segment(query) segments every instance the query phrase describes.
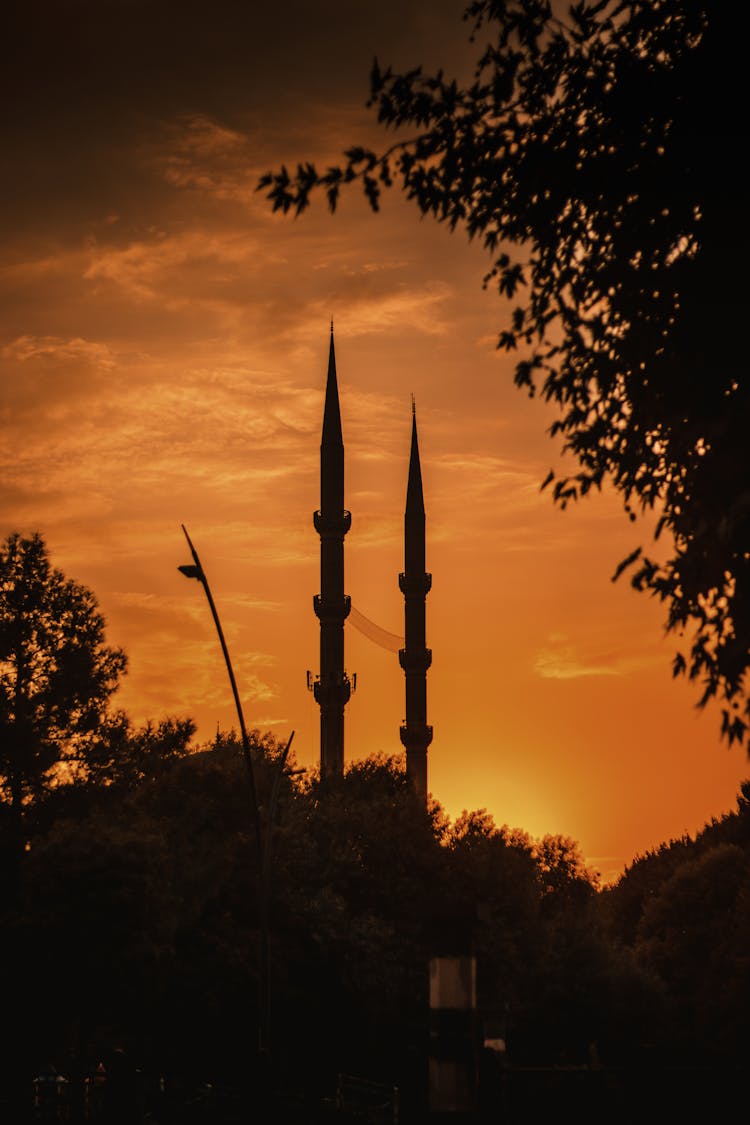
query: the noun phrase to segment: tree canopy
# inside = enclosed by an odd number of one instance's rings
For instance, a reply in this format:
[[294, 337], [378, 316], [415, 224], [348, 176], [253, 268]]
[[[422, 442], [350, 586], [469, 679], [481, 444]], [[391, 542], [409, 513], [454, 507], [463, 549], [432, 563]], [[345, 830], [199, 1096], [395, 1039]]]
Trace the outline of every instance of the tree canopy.
[[[612, 1083], [633, 1081], [622, 1068], [635, 1061], [638, 1074], [656, 1047], [664, 1059], [739, 1063], [748, 1049], [749, 789], [743, 786], [738, 812], [713, 823], [695, 840], [684, 838], [634, 862], [617, 885], [600, 892], [574, 841], [550, 835], [539, 840], [495, 822], [485, 810], [464, 813], [452, 822], [438, 806], [419, 806], [400, 761], [378, 758], [355, 763], [332, 785], [293, 771], [284, 775], [274, 827], [271, 933], [274, 1057], [280, 1079], [314, 1099], [329, 1094], [339, 1070], [399, 1085], [404, 1111], [423, 1081], [429, 1048], [426, 965], [449, 922], [468, 922], [477, 963], [478, 1015], [483, 1026], [500, 1026], [519, 1084], [524, 1067], [588, 1061], [592, 1042]], [[0, 1061], [22, 1075], [32, 1059], [65, 1061], [70, 1050], [82, 1075], [122, 1044], [148, 1080], [156, 1118], [167, 1110], [155, 1079], [164, 1075], [170, 1098], [191, 1098], [199, 1080], [218, 1091], [253, 1074], [252, 1029], [257, 1015], [260, 919], [254, 834], [249, 821], [242, 745], [233, 734], [224, 735], [106, 798], [48, 825], [25, 856], [22, 894], [0, 903], [0, 953], [17, 987], [15, 1056]], [[264, 803], [282, 751], [276, 740], [253, 731], [249, 738]]]
[[464, 13], [479, 53], [473, 80], [467, 85], [416, 68], [400, 75], [374, 62], [369, 102], [383, 126], [401, 135], [380, 152], [351, 146], [340, 165], [319, 171], [311, 162], [266, 174], [259, 183], [276, 209], [301, 213], [319, 188], [335, 210], [343, 186], [358, 183], [375, 210], [383, 190], [398, 184], [419, 210], [481, 242], [491, 258], [485, 281], [512, 303], [498, 346], [516, 355], [515, 384], [558, 405], [552, 432], [578, 461], [574, 474], [545, 481], [562, 507], [610, 481], [622, 495], [631, 518], [653, 511], [658, 547], [634, 550], [615, 573], [630, 569], [632, 584], [666, 602], [668, 630], [688, 635], [688, 651], [676, 654], [673, 671], [699, 681], [701, 706], [713, 698], [722, 704], [722, 730], [729, 742], [745, 740], [748, 726], [747, 670], [750, 657], [750, 470], [745, 452], [750, 398], [740, 335], [745, 234], [738, 142], [743, 101], [740, 92], [739, 38], [728, 6], [697, 0], [594, 0], [565, 5], [548, 0], [472, 0]]
[[27, 539], [14, 532], [0, 547], [0, 801], [12, 811], [14, 822], [20, 822], [23, 808], [43, 796], [56, 781], [55, 770], [65, 763], [75, 766], [101, 736], [110, 699], [127, 665], [124, 651], [104, 644], [104, 621], [92, 592], [51, 566], [45, 543], [38, 533]]

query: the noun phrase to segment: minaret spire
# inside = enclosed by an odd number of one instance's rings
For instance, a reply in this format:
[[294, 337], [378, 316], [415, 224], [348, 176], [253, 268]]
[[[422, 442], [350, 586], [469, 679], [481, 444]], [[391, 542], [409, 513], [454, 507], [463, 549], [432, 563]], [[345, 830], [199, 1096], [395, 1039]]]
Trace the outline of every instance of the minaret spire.
[[320, 769], [322, 778], [339, 776], [343, 773], [344, 753], [344, 708], [350, 697], [351, 686], [344, 668], [344, 622], [350, 611], [350, 598], [344, 594], [344, 537], [351, 526], [351, 515], [344, 507], [344, 451], [338, 393], [332, 320], [320, 454], [320, 509], [314, 513], [314, 526], [320, 537], [321, 593], [314, 598], [314, 610], [320, 622], [320, 673], [313, 685], [315, 699], [320, 707]]
[[412, 395], [412, 422], [411, 445], [404, 525], [405, 570], [399, 576], [399, 585], [405, 600], [405, 648], [399, 651], [399, 660], [405, 674], [406, 698], [406, 722], [401, 726], [400, 737], [406, 751], [407, 772], [418, 795], [427, 800], [427, 749], [433, 738], [433, 729], [427, 723], [426, 686], [426, 674], [431, 664], [432, 654], [425, 646], [426, 632], [426, 597], [431, 587], [432, 577], [425, 570], [425, 513], [417, 431], [415, 402]]

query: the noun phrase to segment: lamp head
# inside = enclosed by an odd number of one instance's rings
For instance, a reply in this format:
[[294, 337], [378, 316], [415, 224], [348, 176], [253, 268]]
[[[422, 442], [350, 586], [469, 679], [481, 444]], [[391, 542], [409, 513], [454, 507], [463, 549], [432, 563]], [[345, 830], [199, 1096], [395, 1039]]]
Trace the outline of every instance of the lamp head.
[[200, 568], [195, 565], [187, 564], [189, 565], [181, 565], [177, 568], [185, 577], [192, 578], [202, 581], [203, 576]]

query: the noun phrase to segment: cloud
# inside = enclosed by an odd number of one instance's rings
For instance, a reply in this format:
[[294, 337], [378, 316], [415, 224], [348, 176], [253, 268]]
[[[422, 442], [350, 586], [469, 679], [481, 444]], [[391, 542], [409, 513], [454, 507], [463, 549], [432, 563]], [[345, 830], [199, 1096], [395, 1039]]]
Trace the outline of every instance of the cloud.
[[[406, 325], [415, 334], [441, 339], [449, 331], [446, 309], [455, 294], [452, 286], [441, 279], [410, 284], [407, 275], [395, 282], [393, 274], [408, 273], [407, 263], [390, 261], [361, 268], [359, 243], [348, 240], [345, 229], [335, 228], [328, 245], [342, 248], [325, 267], [325, 281], [315, 275], [324, 267], [312, 263], [304, 238], [290, 222], [273, 238], [261, 237], [250, 210], [243, 221], [218, 227], [215, 219], [194, 219], [188, 230], [158, 230], [126, 244], [92, 244], [82, 277], [90, 287], [89, 297], [99, 302], [113, 299], [114, 294], [140, 308], [155, 307], [171, 317], [192, 318], [183, 330], [194, 336], [199, 323], [215, 343], [219, 333], [222, 353], [228, 344], [240, 342], [257, 350], [259, 337], [268, 345], [281, 343], [288, 352], [292, 332], [295, 346], [318, 342], [333, 310], [346, 309], [343, 330], [349, 342], [368, 335], [389, 333]], [[295, 300], [289, 301], [290, 270], [295, 272]]]
[[404, 288], [395, 294], [387, 293], [360, 301], [347, 309], [346, 333], [353, 338], [371, 333], [388, 331], [408, 323], [411, 330], [432, 336], [443, 336], [448, 330], [444, 310], [453, 293], [451, 286], [444, 282], [427, 282], [423, 288], [415, 289]]
[[[209, 308], [232, 303], [233, 286], [249, 273], [255, 278], [263, 265], [278, 259], [274, 248], [260, 243], [252, 233], [238, 229], [213, 230], [196, 222], [191, 229], [172, 232], [156, 229], [149, 238], [135, 239], [124, 247], [113, 245], [93, 245], [90, 250], [90, 261], [83, 275], [86, 280], [97, 284], [108, 283], [116, 286], [135, 301], [154, 301], [170, 310], [178, 310], [187, 303]], [[242, 297], [241, 285], [234, 298]]]
[[260, 170], [253, 160], [253, 151], [248, 136], [221, 125], [204, 115], [196, 114], [172, 122], [168, 132], [166, 151], [157, 154], [154, 162], [166, 182], [174, 188], [193, 191], [223, 202], [232, 201], [247, 204], [254, 196]]
[[558, 679], [563, 680], [594, 676], [606, 676], [619, 675], [620, 671], [613, 664], [601, 663], [589, 663], [579, 658], [571, 645], [556, 650], [544, 649], [537, 654], [534, 666], [535, 671], [542, 679]]
[[254, 720], [254, 729], [265, 731], [272, 727], [282, 725], [282, 724], [287, 725], [289, 721], [287, 717], [276, 717], [260, 716]]
[[[410, 333], [442, 339], [447, 333], [449, 321], [445, 311], [455, 294], [453, 286], [444, 280], [412, 280], [414, 263], [406, 262], [378, 269], [361, 270], [362, 241], [346, 231], [343, 223], [329, 241], [340, 248], [336, 255], [328, 254], [326, 262], [318, 265], [318, 271], [325, 271], [325, 278], [316, 277], [309, 265], [306, 271], [306, 283], [309, 293], [303, 307], [295, 309], [294, 332], [297, 339], [318, 342], [322, 328], [333, 314], [337, 336], [345, 338], [347, 343], [368, 335], [392, 333], [407, 327]], [[401, 280], [394, 278], [393, 272], [403, 272]], [[337, 315], [337, 310], [343, 310], [343, 315]]]
[[105, 343], [87, 340], [81, 337], [65, 338], [54, 336], [37, 336], [25, 335], [17, 338], [3, 348], [0, 353], [3, 358], [25, 363], [33, 359], [40, 358], [65, 361], [83, 361], [101, 368], [110, 369], [115, 365], [115, 359], [111, 350]]
[[306, 159], [324, 165], [340, 158], [341, 151], [349, 145], [356, 129], [374, 137], [373, 122], [360, 103], [337, 103], [333, 105], [322, 102], [316, 106], [309, 104], [304, 133], [294, 129], [294, 115], [279, 123], [284, 136], [269, 131], [267, 118], [251, 111], [246, 118], [246, 129], [242, 131], [231, 128], [205, 113], [179, 115], [166, 124], [162, 146], [152, 157], [153, 164], [169, 185], [221, 202], [238, 203], [246, 207], [254, 199], [264, 200], [265, 221], [275, 221], [263, 194], [257, 194], [258, 181], [270, 165], [279, 166], [279, 143], [287, 144], [290, 152], [297, 153], [304, 151]]
[[519, 463], [487, 453], [475, 453], [468, 448], [460, 451], [436, 452], [422, 462], [426, 493], [430, 496], [432, 534], [440, 538], [454, 535], [454, 512], [469, 505], [476, 505], [492, 511], [492, 528], [481, 527], [481, 535], [503, 536], [503, 549], [512, 549], [515, 541], [528, 542], [527, 531], [538, 537], [538, 514], [540, 510], [539, 483], [534, 471]]
[[293, 482], [314, 471], [314, 459], [307, 457], [307, 446], [318, 423], [319, 397], [292, 379], [233, 360], [231, 342], [222, 365], [180, 368], [179, 357], [162, 360], [141, 356], [136, 375], [137, 354], [79, 337], [62, 338], [21, 336], [4, 349], [3, 409], [8, 420], [2, 454], [6, 517], [23, 518], [27, 508], [46, 509], [48, 519], [73, 518], [84, 521], [118, 512], [120, 518], [139, 518], [139, 512], [159, 510], [168, 500], [173, 509], [194, 512], [196, 498], [225, 513], [234, 505], [259, 504], [255, 519], [266, 524], [275, 498], [277, 507]]
[[26, 334], [17, 337], [0, 349], [0, 415], [14, 428], [16, 451], [27, 446], [26, 440], [21, 447], [18, 441], [19, 426], [30, 427], [30, 433], [40, 429], [60, 431], [69, 418], [81, 415], [83, 401], [101, 390], [117, 363], [117, 355], [106, 343], [77, 336], [36, 335]]
[[625, 676], [659, 664], [663, 663], [663, 655], [651, 653], [633, 653], [608, 651], [601, 653], [593, 652], [581, 653], [571, 644], [565, 642], [565, 638], [556, 634], [551, 646], [538, 651], [534, 664], [534, 671], [542, 679], [570, 680], [591, 677], [616, 677]]
[[524, 506], [539, 495], [539, 483], [535, 475], [526, 468], [506, 458], [502, 458], [488, 453], [475, 453], [468, 448], [458, 452], [447, 451], [432, 457], [431, 463], [436, 471], [441, 471], [453, 478], [462, 477], [460, 488], [464, 490], [467, 476], [476, 490], [499, 489], [504, 496], [512, 496], [515, 502], [521, 501]]
[[[199, 610], [193, 607], [192, 611], [183, 598], [169, 597], [155, 593], [131, 591], [124, 592], [115, 590], [108, 595], [114, 602], [131, 610], [159, 613], [173, 613], [182, 617], [187, 613], [195, 617], [204, 615], [203, 606]], [[279, 602], [252, 598], [243, 593], [234, 593], [222, 591], [222, 605], [255, 611], [268, 612], [276, 611], [281, 607]], [[263, 653], [245, 654], [245, 659], [257, 663], [273, 662], [276, 658]]]
[[205, 114], [198, 113], [186, 115], [173, 124], [173, 129], [176, 134], [176, 145], [180, 151], [204, 160], [224, 156], [229, 154], [234, 158], [238, 152], [245, 150], [248, 143], [246, 135], [219, 123]]

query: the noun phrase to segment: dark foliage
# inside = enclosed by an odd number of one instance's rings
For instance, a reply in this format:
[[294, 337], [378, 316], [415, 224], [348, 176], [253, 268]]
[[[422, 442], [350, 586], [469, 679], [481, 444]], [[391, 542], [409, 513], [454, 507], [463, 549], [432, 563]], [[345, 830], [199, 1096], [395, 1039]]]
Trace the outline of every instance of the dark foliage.
[[[558, 836], [535, 840], [520, 830], [498, 827], [484, 810], [466, 812], [451, 824], [437, 804], [426, 811], [416, 799], [400, 763], [384, 758], [353, 764], [342, 780], [323, 783], [286, 762], [274, 824], [271, 908], [272, 1044], [276, 1087], [314, 1102], [332, 1091], [340, 1070], [401, 1088], [405, 1118], [424, 1090], [428, 1049], [427, 964], [459, 932], [477, 956], [479, 1034], [499, 1027], [508, 1046], [507, 1064], [522, 1076], [524, 1066], [587, 1069], [595, 1057], [611, 1081], [637, 1083], [646, 1064], [738, 1066], [750, 1045], [748, 943], [750, 920], [750, 829], [744, 788], [737, 812], [634, 862], [616, 886], [600, 891], [573, 841]], [[244, 758], [237, 736], [231, 733], [128, 786], [105, 785], [73, 815], [70, 808], [35, 837], [23, 858], [21, 896], [2, 905], [2, 958], [9, 969], [5, 1011], [15, 1031], [14, 1052], [4, 1060], [22, 1078], [50, 1060], [70, 1074], [91, 1074], [98, 1062], [138, 1065], [143, 1103], [166, 1107], [157, 1082], [163, 1076], [176, 1115], [216, 1112], [217, 1098], [255, 1097], [260, 961], [259, 863]], [[283, 749], [272, 737], [252, 732], [252, 754], [264, 818]]]
[[384, 127], [407, 134], [381, 153], [350, 147], [341, 166], [320, 171], [310, 163], [268, 174], [259, 183], [277, 209], [300, 213], [318, 188], [334, 210], [343, 186], [358, 182], [375, 210], [383, 190], [397, 183], [420, 210], [480, 241], [492, 259], [485, 281], [515, 303], [498, 345], [517, 354], [516, 385], [557, 404], [560, 413], [551, 430], [579, 463], [575, 475], [546, 481], [562, 506], [611, 481], [621, 493], [631, 517], [653, 510], [660, 547], [654, 558], [637, 549], [616, 570], [630, 569], [633, 584], [666, 602], [668, 630], [690, 634], [688, 651], [675, 656], [674, 671], [699, 682], [701, 706], [714, 698], [722, 704], [722, 733], [731, 741], [744, 739], [748, 721], [746, 677], [750, 652], [750, 478], [745, 450], [750, 408], [742, 334], [747, 247], [740, 137], [744, 130], [741, 42], [730, 6], [697, 0], [599, 0], [562, 6], [546, 0], [474, 0], [465, 11], [479, 54], [474, 81], [465, 87], [443, 76], [373, 66], [370, 103]]
[[[466, 814], [451, 826], [438, 806], [420, 807], [400, 765], [385, 758], [354, 764], [339, 783], [297, 778], [291, 761], [284, 775], [274, 828], [271, 910], [273, 1057], [288, 1079], [318, 1093], [330, 1092], [340, 1069], [400, 1085], [405, 1095], [425, 1074], [427, 1050], [427, 964], [443, 947], [447, 927], [462, 926], [477, 954], [481, 1010], [509, 1021], [509, 1040], [521, 1057], [554, 1061], [561, 1051], [580, 1058], [605, 1024], [609, 1001], [640, 975], [604, 942], [595, 919], [596, 890], [573, 842], [549, 837], [542, 843], [495, 825], [485, 813]], [[59, 819], [25, 856], [21, 905], [6, 913], [6, 957], [14, 960], [35, 1018], [27, 1036], [40, 1058], [74, 1050], [89, 1060], [119, 1045], [176, 1081], [231, 1083], [254, 1056], [258, 1021], [259, 937], [258, 864], [243, 757], [236, 737], [229, 735], [101, 803], [90, 803], [84, 816]], [[264, 810], [282, 750], [272, 738], [253, 735], [253, 757]], [[629, 988], [628, 1013], [640, 1007]]]
[[664, 1001], [663, 1051], [671, 1057], [703, 1065], [720, 1060], [742, 1066], [750, 1045], [750, 956], [750, 817], [747, 812], [750, 783], [744, 783], [738, 798], [738, 810], [708, 824], [695, 838], [684, 837], [636, 859], [615, 886], [605, 891], [600, 905], [611, 935], [624, 942], [646, 972], [653, 973], [661, 983]]
[[75, 769], [99, 740], [107, 719], [107, 705], [126, 666], [125, 654], [104, 644], [104, 622], [92, 593], [51, 566], [43, 539], [38, 534], [27, 539], [13, 533], [0, 547], [0, 816], [22, 847], [29, 812], [65, 777], [67, 768]]

